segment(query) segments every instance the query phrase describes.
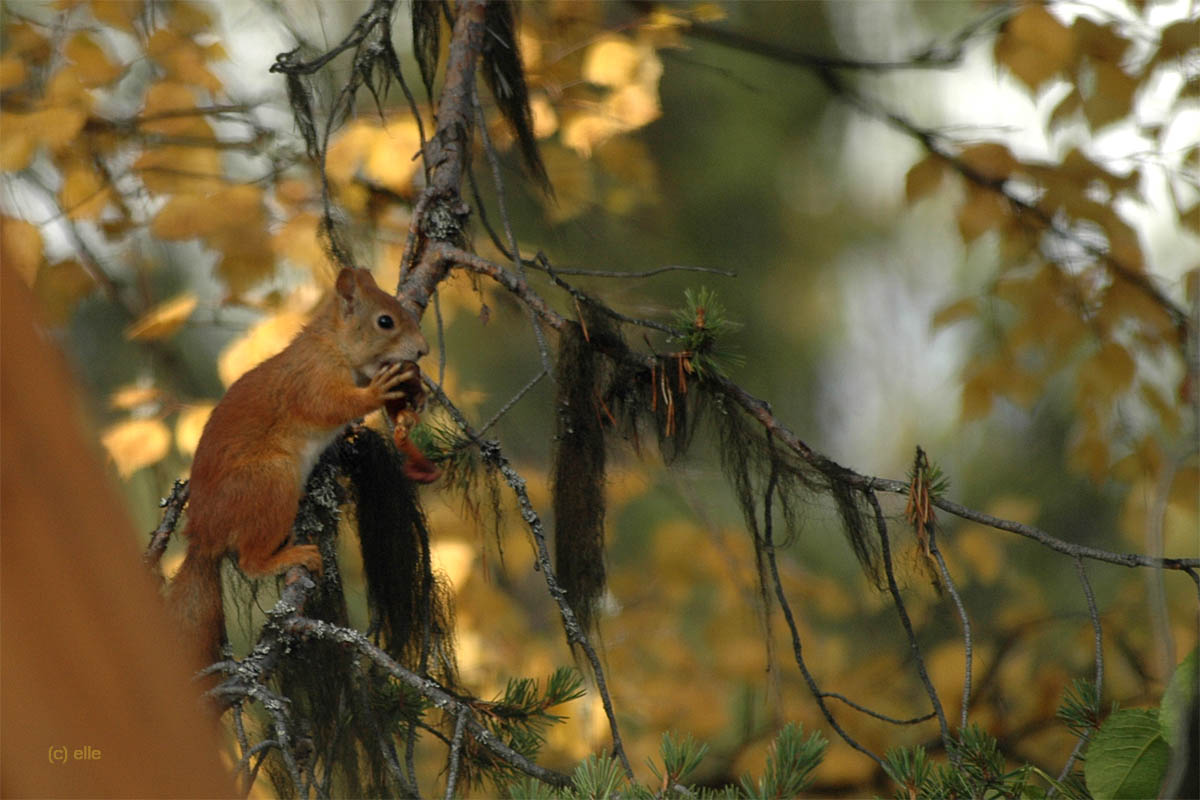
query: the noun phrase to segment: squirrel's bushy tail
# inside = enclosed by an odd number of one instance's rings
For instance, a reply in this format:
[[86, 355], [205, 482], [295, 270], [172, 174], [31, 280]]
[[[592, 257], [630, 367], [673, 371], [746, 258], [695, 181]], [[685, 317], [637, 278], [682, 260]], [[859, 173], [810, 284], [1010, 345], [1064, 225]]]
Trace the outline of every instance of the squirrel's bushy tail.
[[191, 651], [198, 669], [219, 660], [224, 636], [224, 619], [220, 561], [196, 552], [194, 545], [189, 550], [182, 566], [171, 582], [168, 591], [168, 603], [179, 628], [180, 638]]

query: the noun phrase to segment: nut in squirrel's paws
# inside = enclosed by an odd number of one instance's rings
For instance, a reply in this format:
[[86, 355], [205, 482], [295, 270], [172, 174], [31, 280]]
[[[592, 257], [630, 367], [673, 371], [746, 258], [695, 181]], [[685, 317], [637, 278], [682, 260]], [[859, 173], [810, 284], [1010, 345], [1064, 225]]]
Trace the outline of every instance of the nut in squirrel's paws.
[[416, 426], [419, 418], [418, 413], [424, 406], [426, 395], [419, 368], [414, 362], [402, 362], [401, 367], [404, 373], [412, 372], [412, 376], [398, 384], [397, 388], [404, 392], [404, 397], [394, 400], [390, 400], [385, 403], [385, 412], [394, 424], [394, 442], [397, 448], [407, 456], [403, 471], [409, 479], [419, 483], [430, 483], [437, 480], [441, 475], [441, 471], [431, 462], [409, 438], [410, 431]]

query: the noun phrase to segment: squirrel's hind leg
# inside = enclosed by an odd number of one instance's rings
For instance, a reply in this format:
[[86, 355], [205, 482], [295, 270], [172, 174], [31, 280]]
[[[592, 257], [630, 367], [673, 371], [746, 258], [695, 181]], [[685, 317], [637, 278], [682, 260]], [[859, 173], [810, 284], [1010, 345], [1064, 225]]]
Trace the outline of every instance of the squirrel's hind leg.
[[320, 553], [316, 545], [298, 545], [292, 543], [292, 530], [301, 494], [291, 475], [281, 474], [273, 486], [263, 486], [260, 474], [257, 488], [262, 490], [263, 504], [255, 510], [254, 518], [242, 521], [243, 529], [236, 542], [238, 564], [243, 573], [252, 578], [267, 577], [281, 573], [293, 566], [301, 565], [320, 575], [322, 564]]

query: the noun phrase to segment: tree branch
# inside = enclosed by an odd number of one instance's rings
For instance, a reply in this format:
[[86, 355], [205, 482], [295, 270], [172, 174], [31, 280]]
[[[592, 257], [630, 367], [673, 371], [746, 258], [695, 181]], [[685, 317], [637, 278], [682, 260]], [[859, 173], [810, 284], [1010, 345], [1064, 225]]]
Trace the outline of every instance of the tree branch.
[[285, 621], [281, 627], [287, 634], [333, 642], [357, 650], [393, 677], [426, 697], [434, 706], [462, 720], [465, 727], [478, 742], [495, 756], [524, 773], [551, 785], [563, 787], [571, 785], [570, 776], [537, 765], [507, 746], [477, 720], [470, 705], [452, 695], [432, 680], [420, 676], [401, 666], [360, 632], [319, 620], [296, 616]]

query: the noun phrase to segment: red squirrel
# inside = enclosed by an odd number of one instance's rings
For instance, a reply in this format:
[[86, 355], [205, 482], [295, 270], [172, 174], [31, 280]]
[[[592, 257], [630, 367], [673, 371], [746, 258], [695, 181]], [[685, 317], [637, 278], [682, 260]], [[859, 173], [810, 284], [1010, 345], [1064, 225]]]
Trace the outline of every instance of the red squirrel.
[[[321, 303], [313, 318], [284, 350], [247, 372], [233, 384], [211, 414], [198, 443], [191, 471], [188, 522], [184, 532], [189, 542], [186, 557], [167, 594], [188, 642], [194, 643], [200, 664], [216, 661], [225, 635], [220, 568], [225, 555], [235, 555], [242, 573], [255, 578], [279, 574], [298, 564], [318, 573], [322, 564], [317, 546], [292, 543], [291, 532], [306, 481], [321, 452], [352, 421], [388, 404], [394, 408], [418, 402], [421, 386], [415, 361], [429, 351], [414, 314], [395, 297], [381, 290], [367, 270], [345, 268], [337, 276], [334, 292]], [[427, 473], [424, 465], [413, 465], [420, 476]]]

